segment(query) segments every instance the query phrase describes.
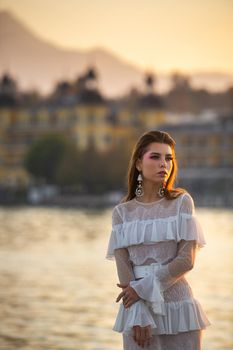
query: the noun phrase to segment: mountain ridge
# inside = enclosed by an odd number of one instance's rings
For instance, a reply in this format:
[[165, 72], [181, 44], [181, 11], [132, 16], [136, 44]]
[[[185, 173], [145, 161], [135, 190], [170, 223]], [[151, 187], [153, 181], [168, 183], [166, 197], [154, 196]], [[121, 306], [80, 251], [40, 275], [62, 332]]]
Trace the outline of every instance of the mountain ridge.
[[[35, 89], [40, 91], [45, 94], [51, 92], [57, 82], [61, 80], [69, 80], [74, 81], [78, 76], [83, 74], [88, 67], [93, 66], [96, 68], [98, 77], [98, 84], [103, 94], [110, 97], [119, 96], [128, 92], [131, 88], [135, 87], [139, 89], [143, 89], [145, 71], [138, 67], [134, 64], [123, 59], [117, 54], [105, 48], [97, 47], [88, 50], [70, 49], [66, 49], [58, 46], [45, 39], [41, 38], [31, 29], [16, 17], [7, 11], [0, 11], [0, 50], [1, 54], [0, 65], [0, 76], [6, 72], [13, 76], [17, 81], [22, 90]], [[190, 75], [191, 83], [195, 86], [202, 85], [209, 89], [213, 85], [218, 89], [233, 85], [233, 74], [221, 73], [200, 72]], [[166, 91], [170, 85], [170, 76], [164, 73], [156, 74], [157, 90], [161, 92]]]

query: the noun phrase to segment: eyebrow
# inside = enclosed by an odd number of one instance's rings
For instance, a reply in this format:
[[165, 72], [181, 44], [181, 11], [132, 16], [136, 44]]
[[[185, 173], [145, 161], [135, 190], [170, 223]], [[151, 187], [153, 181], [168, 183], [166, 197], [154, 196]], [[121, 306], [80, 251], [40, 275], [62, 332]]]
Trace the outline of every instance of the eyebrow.
[[[149, 154], [153, 155], [151, 154], [156, 155], [161, 155], [161, 153], [156, 152], [152, 152]], [[166, 154], [166, 156], [173, 156], [171, 155], [173, 154], [170, 153]]]

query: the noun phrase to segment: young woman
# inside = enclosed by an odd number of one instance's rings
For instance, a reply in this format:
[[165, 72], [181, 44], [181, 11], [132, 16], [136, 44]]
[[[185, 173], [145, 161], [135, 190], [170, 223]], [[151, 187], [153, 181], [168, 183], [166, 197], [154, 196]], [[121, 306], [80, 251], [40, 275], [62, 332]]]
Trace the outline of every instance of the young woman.
[[142, 348], [149, 350], [201, 350], [201, 332], [209, 323], [198, 301], [194, 299], [191, 288], [183, 275], [193, 268], [197, 249], [205, 244], [203, 233], [194, 215], [194, 206], [192, 198], [185, 190], [173, 187], [177, 169], [174, 146], [175, 142], [166, 132], [152, 131], [143, 135], [138, 141], [133, 152], [128, 171], [128, 193], [124, 200], [113, 209], [112, 228], [108, 249], [107, 258], [111, 259], [115, 258], [120, 283], [118, 287], [122, 290], [116, 301], [122, 301], [113, 330], [123, 333], [124, 350], [138, 350]]

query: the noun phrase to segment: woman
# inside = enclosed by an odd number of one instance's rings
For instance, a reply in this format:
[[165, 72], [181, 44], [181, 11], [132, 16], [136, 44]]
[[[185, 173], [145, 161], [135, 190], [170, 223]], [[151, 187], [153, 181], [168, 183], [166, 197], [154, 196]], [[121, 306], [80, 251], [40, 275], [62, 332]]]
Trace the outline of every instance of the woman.
[[205, 244], [203, 233], [194, 215], [194, 207], [192, 198], [185, 190], [173, 187], [177, 169], [174, 146], [175, 142], [166, 132], [153, 131], [143, 134], [138, 141], [133, 152], [128, 171], [128, 193], [124, 200], [113, 209], [112, 230], [108, 248], [107, 259], [115, 258], [120, 283], [118, 285], [122, 290], [116, 301], [122, 301], [113, 330], [123, 333], [124, 350], [135, 350], [143, 348], [150, 350], [201, 350], [201, 332], [209, 323], [198, 301], [194, 299], [191, 289], [184, 276], [193, 266], [197, 249]]

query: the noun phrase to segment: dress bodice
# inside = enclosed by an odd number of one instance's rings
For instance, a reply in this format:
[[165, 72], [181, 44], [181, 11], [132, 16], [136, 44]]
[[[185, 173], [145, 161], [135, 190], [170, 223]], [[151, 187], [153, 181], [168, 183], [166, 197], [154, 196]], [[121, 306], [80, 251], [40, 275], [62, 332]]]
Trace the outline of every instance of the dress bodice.
[[[144, 203], [140, 202], [135, 198], [125, 203], [121, 203], [114, 208], [112, 218], [112, 230], [109, 243], [107, 258], [114, 258], [114, 250], [120, 248], [129, 248], [129, 253], [134, 263], [137, 254], [137, 259], [142, 260], [146, 253], [164, 263], [166, 257], [173, 258], [176, 251], [176, 244], [182, 240], [190, 241], [194, 239], [197, 243], [198, 247], [202, 247], [205, 243], [204, 236], [200, 225], [196, 219], [194, 206], [192, 198], [188, 193], [184, 193], [177, 198], [169, 201], [165, 197], [158, 201], [150, 203]], [[153, 247], [148, 247], [148, 245], [153, 245]], [[147, 245], [142, 248], [141, 245]], [[131, 247], [133, 246], [141, 246], [139, 247]]]
[[162, 264], [166, 264], [167, 263], [176, 256], [177, 250], [177, 243], [174, 241], [169, 241], [165, 242], [160, 242], [152, 244], [145, 244], [129, 246], [128, 248], [129, 256], [130, 261], [135, 265], [142, 265], [147, 264], [153, 262], [158, 262]]

